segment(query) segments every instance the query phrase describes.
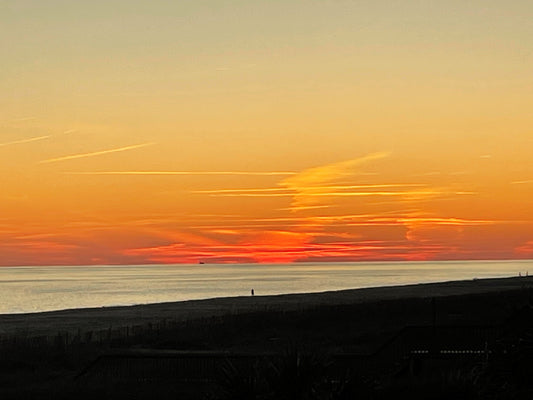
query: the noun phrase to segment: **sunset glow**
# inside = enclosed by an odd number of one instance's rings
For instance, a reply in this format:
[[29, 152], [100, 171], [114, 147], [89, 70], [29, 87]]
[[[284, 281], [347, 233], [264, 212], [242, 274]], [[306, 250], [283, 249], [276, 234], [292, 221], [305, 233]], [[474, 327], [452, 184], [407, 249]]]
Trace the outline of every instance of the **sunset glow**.
[[0, 90], [0, 266], [49, 265], [342, 261], [494, 259], [533, 259], [533, 133], [533, 3], [529, 1], [364, 2], [342, 1], [209, 1], [125, 0], [79, 2], [19, 0], [0, 2], [1, 57]]

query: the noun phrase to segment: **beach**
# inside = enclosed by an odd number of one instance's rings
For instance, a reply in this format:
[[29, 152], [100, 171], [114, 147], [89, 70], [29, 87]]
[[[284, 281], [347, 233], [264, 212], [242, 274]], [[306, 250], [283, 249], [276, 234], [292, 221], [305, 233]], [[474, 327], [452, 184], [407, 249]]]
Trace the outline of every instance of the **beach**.
[[52, 335], [58, 332], [72, 332], [113, 328], [143, 324], [156, 323], [164, 320], [181, 321], [258, 312], [279, 312], [302, 311], [319, 307], [333, 307], [351, 305], [368, 305], [380, 302], [395, 302], [416, 299], [440, 298], [522, 291], [529, 288], [533, 283], [533, 277], [511, 277], [513, 278], [482, 279], [411, 285], [335, 291], [316, 293], [267, 296], [247, 296], [128, 306], [79, 309], [23, 314], [0, 314], [0, 334], [9, 336], [21, 334], [28, 336]]
[[[494, 366], [504, 363], [504, 371], [523, 358], [511, 349], [519, 349], [531, 318], [523, 312], [531, 309], [533, 279], [529, 277], [513, 277], [298, 294], [270, 296], [247, 296], [118, 307], [89, 308], [27, 314], [0, 314], [0, 345], [3, 356], [0, 362], [0, 394], [5, 398], [35, 397], [64, 398], [154, 398], [181, 398], [185, 399], [220, 398], [228, 366], [242, 365], [229, 374], [231, 379], [248, 376], [257, 367], [257, 379], [265, 384], [270, 371], [277, 371], [296, 357], [317, 364], [310, 369], [322, 372], [311, 380], [321, 386], [325, 399], [339, 379], [349, 379], [348, 384], [359, 382], [358, 378], [347, 378], [348, 374], [357, 374], [375, 385], [358, 384], [354, 387], [380, 393], [383, 399], [393, 398], [399, 387], [416, 388], [429, 382], [434, 386], [443, 374], [470, 374], [491, 351]], [[501, 375], [489, 371], [482, 379], [494, 380]], [[479, 389], [479, 379], [467, 384]], [[428, 392], [423, 386], [420, 393], [422, 399]], [[442, 351], [446, 352], [446, 362], [442, 364]], [[239, 385], [230, 383], [231, 391]], [[518, 389], [524, 385], [512, 382]]]

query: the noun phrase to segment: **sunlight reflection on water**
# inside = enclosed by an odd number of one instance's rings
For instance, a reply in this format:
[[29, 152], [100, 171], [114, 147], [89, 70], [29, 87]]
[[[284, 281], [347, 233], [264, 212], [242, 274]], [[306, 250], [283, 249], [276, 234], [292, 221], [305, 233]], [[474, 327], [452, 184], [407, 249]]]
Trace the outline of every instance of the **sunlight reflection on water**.
[[485, 261], [336, 263], [205, 265], [84, 266], [36, 267], [0, 267], [0, 313], [19, 313], [74, 308], [140, 304], [231, 296], [248, 296], [252, 287], [257, 295], [311, 292], [357, 288], [492, 277], [517, 276], [519, 272], [533, 271], [533, 260], [515, 261]]

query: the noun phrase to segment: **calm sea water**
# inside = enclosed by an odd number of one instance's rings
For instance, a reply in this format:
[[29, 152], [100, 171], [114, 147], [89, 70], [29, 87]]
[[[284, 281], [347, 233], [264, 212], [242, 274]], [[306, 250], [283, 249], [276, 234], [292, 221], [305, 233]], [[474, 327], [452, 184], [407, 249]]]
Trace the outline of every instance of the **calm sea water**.
[[352, 263], [247, 264], [235, 265], [153, 265], [111, 266], [0, 267], [0, 313], [18, 313], [75, 308], [138, 304], [233, 296], [248, 296], [252, 287], [257, 295], [263, 295], [325, 291], [344, 289], [408, 284], [479, 278], [516, 276], [520, 273], [533, 272], [533, 260], [520, 261], [487, 261]]

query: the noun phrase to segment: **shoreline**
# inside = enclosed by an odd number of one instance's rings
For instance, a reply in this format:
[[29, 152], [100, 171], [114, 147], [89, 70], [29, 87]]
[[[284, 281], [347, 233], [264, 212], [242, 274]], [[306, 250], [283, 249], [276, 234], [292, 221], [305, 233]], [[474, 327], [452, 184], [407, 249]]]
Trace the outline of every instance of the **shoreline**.
[[0, 314], [0, 335], [13, 336], [22, 334], [31, 337], [67, 332], [98, 330], [143, 324], [157, 323], [165, 320], [184, 321], [254, 312], [282, 312], [309, 309], [315, 307], [330, 307], [374, 303], [398, 300], [450, 297], [532, 289], [533, 285], [533, 276], [478, 279], [355, 289], [311, 293], [289, 294], [262, 296], [248, 296], [213, 298], [209, 299], [122, 306], [71, 309], [31, 313], [9, 314]]
[[0, 314], [27, 314], [85, 308], [115, 307], [227, 297], [247, 296], [252, 288], [256, 288], [256, 295], [276, 295], [345, 290], [351, 289], [440, 282], [444, 281], [512, 277], [533, 269], [532, 261], [467, 261], [452, 261], [382, 262], [357, 262], [335, 263], [331, 266], [321, 263], [205, 265], [201, 267], [182, 264], [170, 265], [153, 265], [154, 269], [134, 265], [112, 266], [97, 266], [86, 269], [73, 266], [25, 267], [0, 268], [0, 282], [5, 291]]

